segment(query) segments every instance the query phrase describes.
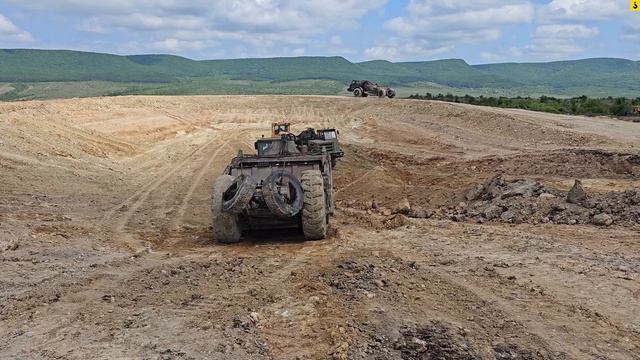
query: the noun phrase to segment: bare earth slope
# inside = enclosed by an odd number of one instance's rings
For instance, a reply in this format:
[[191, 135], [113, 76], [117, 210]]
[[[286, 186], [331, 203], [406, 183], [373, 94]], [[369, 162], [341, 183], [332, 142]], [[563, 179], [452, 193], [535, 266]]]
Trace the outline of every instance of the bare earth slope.
[[[220, 359], [317, 359], [328, 358], [371, 359], [639, 359], [640, 343], [640, 233], [637, 221], [602, 227], [586, 224], [476, 222], [470, 217], [447, 217], [447, 209], [464, 208], [465, 192], [499, 172], [507, 179], [524, 178], [538, 181], [557, 192], [566, 192], [576, 178], [581, 179], [588, 194], [637, 189], [640, 184], [640, 124], [601, 118], [584, 118], [422, 101], [313, 97], [258, 96], [146, 97], [141, 96], [36, 102], [0, 103], [0, 358], [71, 359], [103, 358]], [[268, 132], [270, 122], [288, 119], [300, 130], [305, 126], [337, 126], [347, 154], [335, 170], [338, 211], [327, 241], [301, 242], [298, 234], [249, 234], [241, 244], [224, 246], [211, 242], [209, 200], [211, 183], [238, 150], [253, 151], [253, 139]], [[401, 198], [433, 215], [427, 219], [409, 219], [386, 212]]]

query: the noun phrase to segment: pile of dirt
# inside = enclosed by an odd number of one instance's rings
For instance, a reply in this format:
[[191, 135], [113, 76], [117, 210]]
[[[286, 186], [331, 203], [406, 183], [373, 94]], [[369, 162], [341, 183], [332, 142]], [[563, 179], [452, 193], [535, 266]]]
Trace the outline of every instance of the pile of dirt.
[[521, 179], [507, 180], [501, 175], [496, 175], [466, 192], [464, 196], [467, 202], [461, 202], [456, 206], [444, 207], [438, 210], [436, 215], [458, 221], [474, 221], [480, 223], [488, 221], [495, 221], [509, 223], [529, 223], [534, 224], [543, 223], [566, 224], [570, 225], [579, 224], [591, 224], [601, 226], [608, 226], [613, 224], [626, 225], [640, 224], [640, 191], [634, 189], [625, 191], [615, 191], [603, 193], [587, 193], [582, 187], [581, 180], [576, 180], [574, 185], [569, 192], [565, 192], [548, 188], [541, 183], [530, 179]]
[[455, 333], [442, 323], [438, 322], [433, 322], [424, 326], [413, 328], [409, 328], [402, 331], [402, 338], [393, 346], [400, 352], [403, 359], [450, 359], [469, 360], [478, 359], [478, 355], [471, 349], [471, 345], [461, 336]]
[[[385, 359], [391, 358], [410, 359], [443, 359], [460, 360], [493, 359], [542, 360], [551, 358], [546, 350], [531, 350], [516, 344], [508, 344], [496, 341], [489, 347], [480, 346], [472, 341], [462, 328], [440, 321], [430, 321], [426, 323], [406, 325], [397, 330], [397, 338], [393, 339], [383, 335], [383, 330], [372, 331], [368, 336], [369, 340], [365, 343], [361, 343], [351, 348], [350, 358]], [[556, 359], [565, 359], [564, 355], [557, 353]]]
[[524, 174], [536, 174], [540, 176], [553, 176], [569, 178], [637, 178], [640, 174], [640, 155], [625, 152], [609, 151], [594, 149], [561, 149], [559, 150], [529, 154], [516, 154], [505, 156], [497, 156], [485, 157], [469, 162], [452, 162], [441, 165], [453, 172], [459, 171], [460, 165], [464, 164], [477, 173], [485, 174], [489, 176], [498, 170], [518, 177]]
[[[400, 228], [409, 224], [408, 218], [415, 217], [413, 213], [405, 215], [404, 213], [396, 212], [386, 208], [380, 209], [372, 209], [361, 203], [340, 203], [336, 205], [341, 215], [347, 216], [339, 222], [342, 224], [358, 224], [371, 229], [382, 230], [390, 230]], [[421, 217], [426, 218], [427, 214]]]
[[387, 277], [386, 273], [395, 273], [400, 272], [407, 273], [412, 273], [419, 266], [414, 262], [406, 263], [398, 259], [386, 259], [381, 263], [375, 264], [371, 262], [358, 262], [351, 260], [342, 262], [336, 265], [335, 269], [325, 273], [319, 274], [319, 278], [329, 286], [336, 292], [351, 300], [356, 300], [371, 296], [373, 293], [383, 291], [391, 284], [391, 280]]
[[[347, 211], [350, 216], [359, 216], [365, 219], [368, 224], [377, 228], [383, 228], [392, 229], [406, 224], [406, 218], [428, 218], [432, 216], [434, 212], [420, 205], [410, 202], [407, 197], [403, 198], [394, 205], [389, 207], [378, 205], [375, 199], [367, 201], [357, 201], [353, 200], [347, 201], [340, 201], [336, 203], [337, 208]], [[372, 223], [371, 215], [377, 215], [379, 218], [378, 224]]]

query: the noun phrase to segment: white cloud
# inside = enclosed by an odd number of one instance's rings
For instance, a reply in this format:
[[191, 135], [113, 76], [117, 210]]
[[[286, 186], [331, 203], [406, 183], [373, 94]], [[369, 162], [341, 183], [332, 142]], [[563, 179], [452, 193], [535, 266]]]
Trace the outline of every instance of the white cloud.
[[516, 47], [512, 47], [506, 50], [492, 52], [488, 51], [484, 51], [480, 52], [480, 58], [486, 61], [493, 62], [505, 61], [508, 60], [522, 58], [525, 56], [525, 49]]
[[[384, 26], [392, 35], [381, 40], [373, 46], [364, 50], [364, 57], [369, 58], [381, 57], [389, 59], [416, 59], [445, 54], [468, 44], [490, 43], [503, 38], [505, 34], [505, 28], [511, 25], [534, 24], [535, 28], [530, 33], [531, 39], [529, 43], [496, 50], [484, 50], [478, 55], [486, 61], [496, 61], [510, 59], [554, 60], [564, 58], [584, 52], [587, 47], [586, 41], [599, 35], [599, 29], [591, 24], [587, 26], [585, 22], [618, 19], [630, 29], [638, 23], [637, 16], [631, 19], [627, 0], [602, 1], [598, 0], [551, 0], [545, 4], [535, 4], [530, 1], [502, 0], [410, 0], [405, 15], [388, 20]], [[624, 35], [625, 39], [640, 41], [640, 36], [632, 35]], [[634, 34], [638, 32], [627, 31], [627, 34]]]
[[[78, 31], [87, 32], [83, 38], [94, 36], [104, 42], [97, 46], [95, 41], [72, 45], [76, 48], [87, 46], [91, 49], [124, 53], [159, 52], [178, 53], [195, 58], [241, 56], [281, 56], [307, 54], [352, 54], [354, 58], [401, 60], [421, 60], [469, 53], [464, 47], [482, 48], [479, 57], [485, 61], [519, 60], [551, 60], [578, 55], [594, 46], [589, 43], [602, 33], [608, 33], [618, 24], [623, 30], [616, 40], [640, 42], [640, 18], [628, 10], [628, 0], [534, 0], [409, 0], [404, 13], [368, 29], [361, 25], [361, 19], [371, 13], [383, 16], [384, 6], [389, 0], [322, 0], [241, 0], [221, 1], [199, 0], [182, 1], [174, 0], [58, 0], [54, 2], [17, 0], [3, 0], [19, 9], [25, 18], [36, 12], [64, 19]], [[0, 14], [0, 41], [7, 43], [33, 41], [32, 35]], [[356, 43], [353, 36], [346, 36], [341, 30], [353, 31], [363, 36], [362, 43]], [[37, 43], [41, 48], [54, 45]]]
[[[640, 21], [628, 21], [625, 25], [622, 30], [621, 38], [626, 41], [640, 42]], [[640, 7], [640, 2], [639, 5]]]
[[365, 50], [364, 54], [365, 58], [374, 58], [378, 55], [386, 59], [420, 58], [446, 53], [461, 45], [472, 43], [479, 43], [499, 39], [502, 33], [502, 28], [508, 25], [532, 21], [535, 12], [532, 3], [512, 0], [484, 0], [474, 1], [450, 0], [411, 0], [407, 9], [407, 15], [391, 19], [385, 23], [385, 28], [393, 35], [375, 46]]
[[585, 51], [585, 47], [579, 43], [599, 35], [599, 30], [595, 27], [591, 28], [580, 24], [553, 24], [551, 25], [541, 25], [536, 28], [530, 43], [520, 47], [513, 47], [507, 50], [496, 53], [484, 54], [483, 59], [489, 61], [496, 61], [506, 59], [513, 59], [540, 60], [544, 61], [565, 59]]
[[11, 42], [21, 43], [32, 42], [33, 38], [30, 33], [19, 28], [10, 20], [2, 14], [0, 14], [0, 40]]
[[353, 28], [359, 24], [359, 19], [368, 13], [384, 6], [387, 0], [371, 0], [364, 2], [357, 0], [332, 0], [314, 1], [280, 0], [215, 1], [203, 0], [182, 1], [170, 0], [118, 0], [106, 1], [84, 0], [59, 0], [52, 4], [47, 4], [17, 0], [7, 0], [33, 11], [57, 12], [68, 16], [72, 14], [81, 19], [75, 28], [80, 31], [101, 33], [110, 32], [128, 33], [135, 41], [144, 42], [145, 38], [153, 47], [176, 51], [187, 48], [197, 49], [201, 46], [206, 47], [224, 40], [230, 40], [258, 47], [297, 45], [296, 49], [301, 49], [300, 45], [307, 43], [315, 37], [337, 29]]
[[607, 1], [595, 0], [553, 0], [546, 4], [537, 6], [534, 20], [535, 28], [531, 34], [531, 39], [529, 43], [503, 50], [481, 53], [481, 58], [487, 61], [495, 61], [508, 59], [529, 60], [539, 60], [543, 61], [564, 59], [575, 56], [585, 51], [588, 46], [587, 41], [601, 34], [598, 27], [584, 25], [586, 21], [595, 22], [618, 18], [623, 23], [629, 19], [628, 1], [624, 0]]
[[540, 38], [588, 38], [596, 36], [600, 33], [596, 27], [590, 28], [583, 25], [573, 24], [556, 24], [554, 25], [546, 25], [538, 26], [535, 31], [535, 37]]
[[128, 30], [164, 31], [177, 30], [190, 30], [207, 29], [207, 24], [206, 20], [200, 17], [189, 15], [178, 15], [170, 17], [162, 16], [152, 14], [134, 13], [126, 15], [109, 17], [100, 19], [102, 23]]
[[394, 47], [375, 46], [377, 47], [366, 48], [364, 52], [364, 57], [367, 59], [388, 59], [392, 60], [396, 59], [399, 54], [399, 50]]
[[352, 48], [345, 45], [341, 36], [339, 35], [335, 35], [327, 39], [318, 39], [314, 41], [306, 43], [307, 48], [316, 50], [328, 56], [336, 55], [338, 54], [344, 56], [348, 54], [358, 54], [359, 52]]
[[542, 21], [567, 20], [582, 22], [593, 20], [598, 20], [617, 19], [628, 14], [629, 1], [625, 0], [552, 0], [550, 3], [542, 7], [537, 17]]
[[500, 54], [492, 52], [486, 51], [481, 51], [479, 55], [481, 59], [490, 62], [496, 62], [504, 60], [504, 56]]
[[636, 35], [640, 29], [637, 14], [629, 11], [629, 0], [612, 0], [608, 1], [594, 0], [553, 0], [548, 4], [540, 7], [537, 16], [539, 23], [574, 23], [614, 21], [623, 25], [622, 33], [618, 36], [623, 40], [640, 42], [640, 35]]
[[533, 6], [528, 2], [498, 1], [482, 1], [472, 2], [474, 6], [468, 7], [468, 1], [420, 1], [412, 0], [410, 3], [408, 16], [391, 19], [384, 26], [400, 35], [425, 38], [437, 38], [448, 31], [466, 32], [471, 37], [473, 30], [491, 30], [498, 33], [500, 26], [504, 25], [532, 21], [534, 12]]
[[76, 25], [75, 29], [80, 31], [93, 33], [106, 34], [109, 30], [103, 25], [94, 17], [92, 17], [83, 20]]
[[422, 41], [414, 42], [409, 42], [402, 44], [394, 44], [400, 39], [393, 38], [387, 46], [376, 46], [365, 49], [363, 55], [365, 59], [370, 60], [383, 59], [393, 61], [397, 61], [435, 56], [441, 54], [447, 53], [453, 49], [453, 45], [447, 46], [435, 47], [429, 46]]
[[189, 41], [181, 40], [173, 38], [169, 38], [164, 40], [153, 42], [151, 49], [162, 51], [175, 53], [177, 52], [189, 50], [200, 50], [209, 47], [215, 46], [215, 42], [199, 41]]
[[583, 52], [584, 48], [572, 41], [561, 38], [535, 38], [531, 44], [524, 47], [523, 54], [526, 54], [527, 58], [538, 60], [558, 60], [565, 59], [570, 56]]

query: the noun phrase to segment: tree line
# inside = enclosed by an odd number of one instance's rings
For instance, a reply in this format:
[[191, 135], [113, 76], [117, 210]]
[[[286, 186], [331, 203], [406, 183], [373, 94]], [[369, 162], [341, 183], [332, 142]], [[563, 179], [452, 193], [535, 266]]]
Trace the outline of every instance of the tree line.
[[490, 97], [480, 96], [476, 97], [469, 95], [460, 96], [451, 94], [441, 94], [433, 95], [429, 92], [424, 95], [416, 94], [408, 96], [411, 99], [434, 100], [479, 105], [506, 108], [513, 108], [554, 113], [593, 116], [603, 115], [616, 116], [623, 116], [640, 115], [636, 112], [640, 109], [640, 97], [632, 99], [622, 97], [590, 98], [586, 96], [582, 96], [569, 98], [558, 98], [546, 96], [542, 96], [538, 98], [526, 97]]

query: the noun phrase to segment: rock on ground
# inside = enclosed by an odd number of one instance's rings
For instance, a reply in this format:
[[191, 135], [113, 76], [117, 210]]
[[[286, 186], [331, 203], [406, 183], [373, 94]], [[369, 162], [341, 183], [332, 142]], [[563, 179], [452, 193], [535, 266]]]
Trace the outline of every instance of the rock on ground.
[[582, 186], [582, 182], [580, 180], [576, 179], [573, 186], [568, 193], [566, 199], [567, 202], [574, 204], [581, 204], [585, 201], [587, 200], [587, 195]]
[[408, 215], [411, 210], [411, 206], [408, 199], [404, 197], [401, 201], [396, 204], [393, 210], [394, 213], [399, 214]]
[[612, 224], [613, 222], [613, 217], [610, 215], [606, 214], [602, 213], [604, 214], [599, 214], [594, 216], [592, 220], [593, 225], [604, 226], [608, 226]]

